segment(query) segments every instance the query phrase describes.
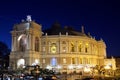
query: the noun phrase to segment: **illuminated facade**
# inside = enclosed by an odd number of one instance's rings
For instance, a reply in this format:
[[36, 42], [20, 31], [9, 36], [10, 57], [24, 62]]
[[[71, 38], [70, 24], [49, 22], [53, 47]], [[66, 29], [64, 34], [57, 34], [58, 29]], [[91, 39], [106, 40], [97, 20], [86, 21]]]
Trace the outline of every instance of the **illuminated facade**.
[[12, 38], [12, 50], [10, 56], [10, 66], [15, 69], [21, 67], [28, 65], [40, 65], [40, 67], [45, 68], [47, 68], [62, 72], [68, 72], [68, 73], [72, 71], [79, 71], [83, 69], [83, 67], [93, 67], [96, 65], [104, 65], [106, 56], [106, 46], [103, 40], [98, 40], [98, 41], [89, 34], [85, 34], [84, 29], [84, 27], [81, 28], [81, 32], [77, 32], [68, 27], [61, 28], [59, 24], [57, 23], [54, 24], [50, 29], [43, 31], [41, 30], [42, 26], [33, 21], [32, 21], [30, 16], [27, 16], [27, 17], [26, 21], [23, 21], [19, 24], [14, 25], [12, 32], [11, 30]]

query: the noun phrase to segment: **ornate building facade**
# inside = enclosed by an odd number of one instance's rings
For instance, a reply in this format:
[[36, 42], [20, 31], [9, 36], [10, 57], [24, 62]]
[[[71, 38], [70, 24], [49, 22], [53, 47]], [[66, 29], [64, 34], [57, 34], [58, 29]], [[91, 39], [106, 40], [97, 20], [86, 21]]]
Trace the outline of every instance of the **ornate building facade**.
[[40, 67], [45, 68], [51, 69], [62, 72], [68, 72], [68, 73], [72, 71], [80, 71], [84, 69], [82, 68], [88, 68], [93, 67], [97, 65], [101, 65], [100, 66], [104, 65], [106, 57], [106, 46], [105, 42], [101, 39], [102, 40], [97, 40], [94, 38], [89, 34], [85, 34], [84, 29], [84, 28], [82, 25], [81, 32], [78, 32], [66, 26], [67, 27], [62, 28], [59, 23], [54, 23], [51, 28], [46, 30], [42, 31], [42, 25], [38, 24], [34, 21], [32, 21], [30, 16], [27, 16], [27, 17], [26, 21], [23, 21], [19, 24], [14, 25], [12, 32], [11, 30], [12, 40], [12, 50], [10, 56], [10, 65], [13, 69], [17, 69], [17, 68], [29, 65], [40, 65]]

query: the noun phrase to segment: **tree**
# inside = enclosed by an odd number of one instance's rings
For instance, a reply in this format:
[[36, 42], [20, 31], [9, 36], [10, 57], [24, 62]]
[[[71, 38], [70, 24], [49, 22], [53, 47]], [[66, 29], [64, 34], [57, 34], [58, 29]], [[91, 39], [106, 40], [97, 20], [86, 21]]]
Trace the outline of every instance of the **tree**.
[[5, 56], [10, 54], [10, 50], [7, 45], [3, 42], [0, 41], [0, 56]]
[[99, 75], [100, 75], [105, 71], [104, 66], [102, 66], [96, 65], [94, 69], [96, 69], [97, 70]]
[[9, 65], [9, 58], [10, 50], [7, 45], [3, 42], [0, 41], [0, 68], [7, 68]]

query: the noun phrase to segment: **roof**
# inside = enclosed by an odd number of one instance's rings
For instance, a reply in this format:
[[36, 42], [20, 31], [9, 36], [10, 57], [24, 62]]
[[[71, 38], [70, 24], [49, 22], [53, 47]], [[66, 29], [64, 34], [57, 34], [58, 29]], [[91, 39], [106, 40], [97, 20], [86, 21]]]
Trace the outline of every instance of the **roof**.
[[27, 20], [22, 20], [22, 22], [18, 24], [15, 24], [13, 28], [14, 30], [18, 31], [25, 30], [31, 28], [32, 28], [36, 29], [41, 30], [41, 24], [39, 24], [34, 21], [33, 22], [30, 15], [28, 15], [26, 19]]
[[33, 21], [27, 22], [29, 21], [26, 21], [22, 22], [13, 26], [15, 27], [13, 29], [17, 31], [25, 30], [31, 28], [32, 28], [36, 29], [41, 30], [41, 25], [40, 25]]
[[[64, 28], [62, 27], [61, 26], [58, 22], [55, 22], [49, 29], [43, 30], [43, 32], [48, 34], [49, 35], [59, 35], [61, 32], [61, 35], [66, 35], [67, 32], [68, 34], [68, 35], [81, 36], [87, 36], [84, 32], [80, 32], [76, 31], [71, 27], [65, 26]], [[44, 35], [45, 35], [45, 34], [44, 33]]]

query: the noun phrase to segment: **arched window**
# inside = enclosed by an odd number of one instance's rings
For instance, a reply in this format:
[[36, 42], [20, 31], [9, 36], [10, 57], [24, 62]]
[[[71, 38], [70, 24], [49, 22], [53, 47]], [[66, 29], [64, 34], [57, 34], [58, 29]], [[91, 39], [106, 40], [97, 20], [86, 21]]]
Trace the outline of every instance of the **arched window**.
[[39, 38], [37, 36], [35, 39], [35, 51], [39, 51]]
[[71, 52], [75, 52], [75, 47], [73, 43], [71, 43]]
[[26, 35], [22, 35], [18, 38], [19, 44], [19, 50], [21, 51], [25, 51], [26, 49], [27, 44], [27, 40]]
[[52, 58], [51, 60], [51, 64], [52, 66], [56, 66], [57, 65], [57, 61], [56, 58]]

